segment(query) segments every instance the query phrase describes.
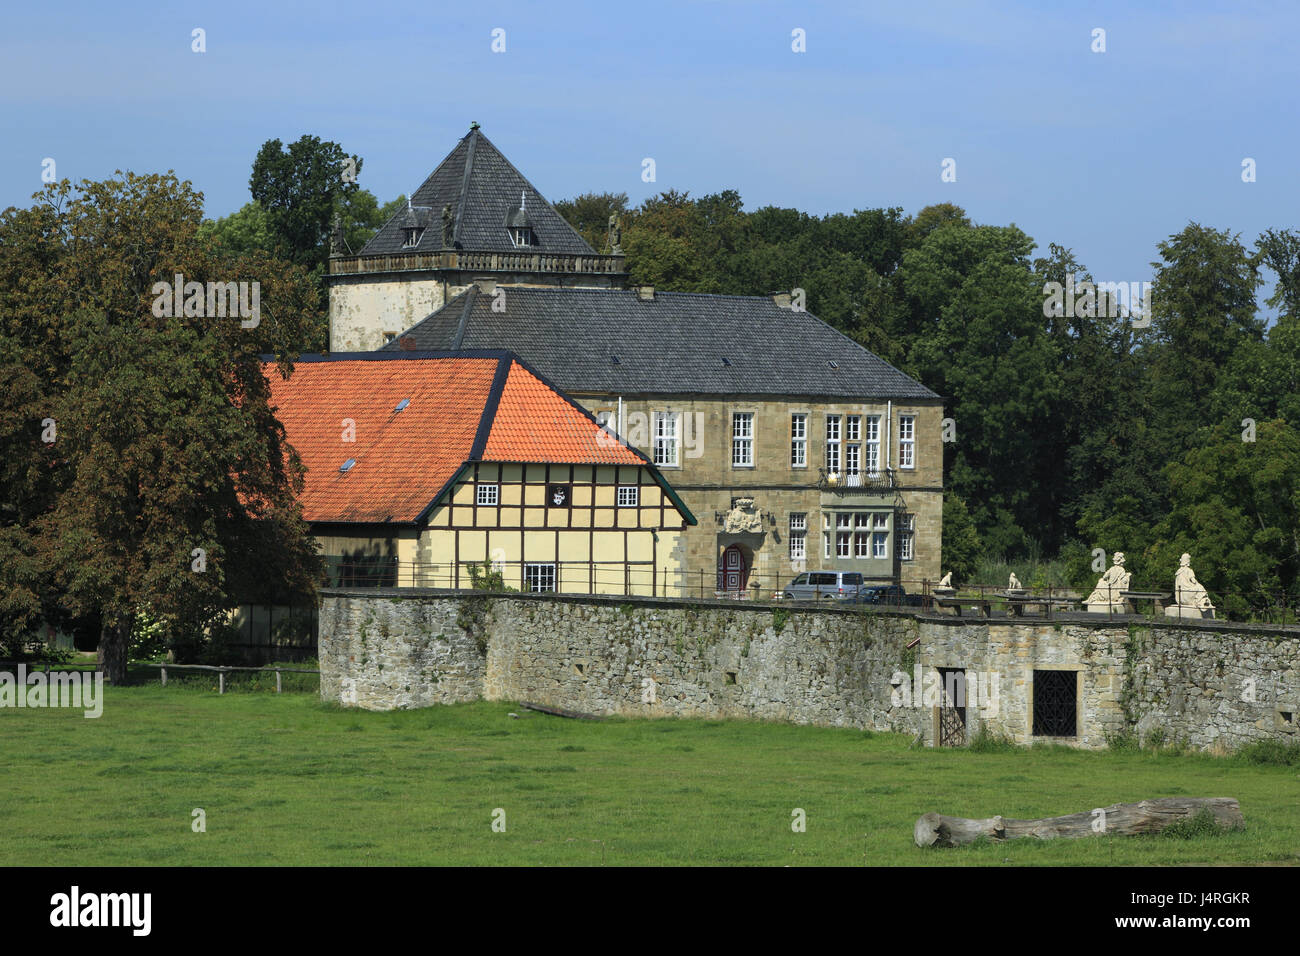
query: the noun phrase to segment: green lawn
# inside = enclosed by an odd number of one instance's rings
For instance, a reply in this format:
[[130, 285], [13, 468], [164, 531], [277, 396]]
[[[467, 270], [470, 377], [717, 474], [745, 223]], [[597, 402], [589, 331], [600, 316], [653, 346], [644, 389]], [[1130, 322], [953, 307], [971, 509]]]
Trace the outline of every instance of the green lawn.
[[[310, 693], [236, 692], [222, 696], [196, 686], [107, 688], [103, 717], [85, 720], [79, 711], [0, 709], [0, 864], [751, 864], [840, 865], [1157, 864], [1300, 861], [1300, 767], [1254, 765], [1241, 760], [1145, 753], [1088, 753], [1056, 748], [994, 752], [910, 749], [902, 736], [747, 722], [660, 720], [575, 721], [532, 713], [507, 703], [483, 703], [385, 714], [336, 709]], [[1248, 824], [1245, 832], [1193, 837], [1096, 838], [921, 851], [910, 842], [915, 817], [930, 810], [965, 816], [1044, 817], [1152, 796], [1237, 796]], [[192, 809], [206, 810], [207, 833], [191, 832]], [[807, 832], [791, 832], [792, 809], [806, 810]], [[506, 832], [490, 829], [494, 808], [506, 810]]]

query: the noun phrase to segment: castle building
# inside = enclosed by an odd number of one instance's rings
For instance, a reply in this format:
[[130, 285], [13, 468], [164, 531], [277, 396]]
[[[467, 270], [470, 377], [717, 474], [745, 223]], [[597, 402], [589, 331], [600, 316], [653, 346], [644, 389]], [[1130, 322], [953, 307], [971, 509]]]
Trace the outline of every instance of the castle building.
[[[643, 452], [699, 520], [681, 529], [681, 589], [691, 595], [773, 597], [800, 574], [841, 570], [866, 583], [902, 582], [912, 591], [941, 576], [942, 493], [942, 398], [803, 309], [790, 295], [740, 296], [678, 293], [628, 285], [615, 233], [609, 255], [597, 255], [475, 127], [413, 196], [411, 208], [399, 214], [356, 256], [331, 257], [331, 348], [403, 352], [508, 349], [596, 417], [617, 440]], [[429, 230], [441, 231], [443, 249], [429, 246]]]

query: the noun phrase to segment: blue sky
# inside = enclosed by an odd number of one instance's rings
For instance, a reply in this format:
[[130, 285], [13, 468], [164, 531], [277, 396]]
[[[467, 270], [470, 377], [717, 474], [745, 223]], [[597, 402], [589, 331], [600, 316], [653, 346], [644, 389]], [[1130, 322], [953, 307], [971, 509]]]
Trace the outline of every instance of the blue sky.
[[[1192, 221], [1240, 232], [1247, 245], [1265, 228], [1297, 226], [1296, 53], [1300, 5], [1240, 3], [985, 3], [979, 2], [835, 3], [418, 3], [138, 2], [10, 4], [0, 45], [0, 207], [27, 204], [40, 184], [42, 159], [55, 158], [58, 177], [102, 179], [117, 169], [176, 172], [206, 194], [208, 216], [226, 215], [246, 202], [250, 162], [264, 140], [316, 134], [364, 157], [360, 182], [383, 201], [415, 188], [474, 121], [552, 201], [587, 191], [626, 191], [634, 202], [668, 187], [700, 194], [735, 187], [751, 209], [772, 204], [818, 213], [897, 205], [910, 214], [933, 202], [955, 201], [980, 223], [1019, 225], [1040, 244], [1066, 244], [1102, 282], [1149, 279], [1157, 243]], [[1248, 156], [1257, 162], [1257, 182], [1242, 183], [1240, 163]], [[940, 182], [941, 162], [956, 159], [957, 182]], [[191, 52], [191, 30], [205, 29], [207, 52]], [[657, 182], [640, 180], [644, 157], [655, 158]], [[1106, 53], [1092, 53], [1092, 30], [1106, 30]], [[506, 52], [492, 53], [492, 30], [505, 29]], [[795, 27], [806, 31], [806, 53], [790, 49]]]

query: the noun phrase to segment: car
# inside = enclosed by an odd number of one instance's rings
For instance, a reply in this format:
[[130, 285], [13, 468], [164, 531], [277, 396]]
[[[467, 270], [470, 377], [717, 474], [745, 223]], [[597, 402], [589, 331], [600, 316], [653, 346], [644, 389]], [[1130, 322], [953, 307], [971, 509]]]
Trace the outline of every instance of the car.
[[782, 591], [783, 600], [851, 600], [856, 597], [863, 584], [861, 572], [816, 571], [799, 574]]
[[893, 584], [887, 585], [871, 585], [861, 588], [852, 599], [857, 603], [896, 607], [901, 606], [907, 606], [918, 607], [923, 605], [923, 599], [921, 595], [915, 594], [908, 594], [904, 586]]

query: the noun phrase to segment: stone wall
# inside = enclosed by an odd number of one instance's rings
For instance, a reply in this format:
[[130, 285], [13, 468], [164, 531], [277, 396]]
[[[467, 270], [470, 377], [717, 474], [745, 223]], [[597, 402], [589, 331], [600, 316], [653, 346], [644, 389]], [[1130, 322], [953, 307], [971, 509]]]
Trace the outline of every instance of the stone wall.
[[[491, 595], [405, 589], [325, 592], [320, 618], [321, 687], [323, 698], [374, 710], [480, 699], [518, 700], [589, 713], [634, 716], [744, 717], [917, 734], [929, 745], [940, 741], [936, 668], [966, 672], [965, 738], [982, 728], [1022, 744], [1042, 739], [1093, 749], [1122, 734], [1185, 740], [1198, 749], [1226, 751], [1263, 738], [1295, 739], [1300, 698], [1300, 630], [1213, 622], [975, 620], [900, 611], [731, 602], [525, 594]], [[1035, 680], [1065, 682], [1077, 697], [1072, 727], [1059, 737], [1034, 734]]]

